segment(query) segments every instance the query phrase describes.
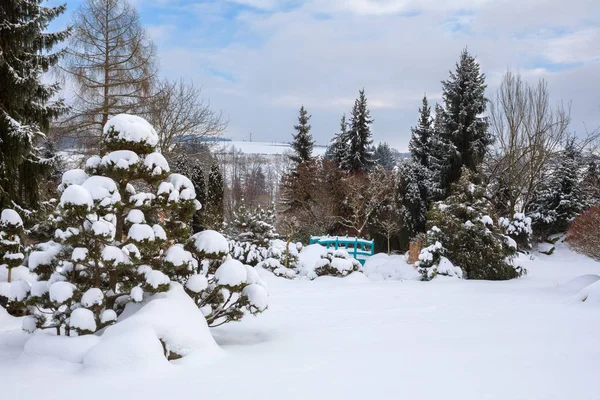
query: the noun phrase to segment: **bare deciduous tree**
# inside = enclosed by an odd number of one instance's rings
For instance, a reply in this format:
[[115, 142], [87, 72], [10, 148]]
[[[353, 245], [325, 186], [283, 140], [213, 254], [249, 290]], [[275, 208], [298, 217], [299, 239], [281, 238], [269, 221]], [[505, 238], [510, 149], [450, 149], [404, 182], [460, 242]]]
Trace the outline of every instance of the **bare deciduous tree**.
[[498, 142], [498, 156], [492, 160], [492, 174], [498, 181], [509, 215], [526, 210], [543, 182], [545, 170], [553, 156], [557, 152], [567, 135], [570, 121], [570, 106], [565, 107], [562, 102], [552, 108], [546, 82], [542, 78], [533, 86], [523, 81], [520, 75], [507, 71], [499, 88], [492, 102], [490, 121], [490, 126]]
[[155, 95], [149, 105], [147, 112], [149, 122], [154, 126], [160, 138], [160, 147], [164, 155], [176, 151], [178, 147], [200, 142], [206, 142], [206, 139], [220, 136], [226, 129], [228, 122], [222, 112], [215, 112], [210, 107], [210, 103], [202, 98], [201, 87], [195, 86], [193, 82], [188, 83], [182, 80], [172, 81], [165, 79], [156, 84]]
[[156, 74], [155, 49], [141, 25], [137, 11], [125, 0], [85, 0], [75, 14], [73, 22], [74, 31], [67, 49], [67, 61], [65, 69], [72, 79], [74, 100], [72, 111], [62, 122], [70, 136], [89, 136], [92, 144], [100, 136], [102, 129], [111, 115], [122, 113], [135, 112], [141, 110], [151, 94], [153, 82]]

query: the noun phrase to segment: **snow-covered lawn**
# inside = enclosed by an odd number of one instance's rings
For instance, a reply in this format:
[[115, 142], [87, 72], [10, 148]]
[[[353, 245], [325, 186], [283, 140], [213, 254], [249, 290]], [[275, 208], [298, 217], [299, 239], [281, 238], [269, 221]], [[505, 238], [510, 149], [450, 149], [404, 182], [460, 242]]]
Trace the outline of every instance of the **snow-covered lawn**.
[[173, 362], [107, 370], [83, 368], [80, 364], [21, 353], [25, 336], [18, 331], [18, 323], [0, 314], [0, 400], [40, 399], [81, 400], [129, 399], [430, 399], [511, 399], [600, 399], [597, 377], [600, 370], [600, 303], [577, 301], [578, 283], [561, 286], [572, 279], [585, 274], [600, 274], [600, 264], [559, 246], [552, 256], [539, 255], [535, 261], [528, 262], [529, 276], [508, 282], [467, 281], [447, 278], [430, 282], [408, 281], [370, 281], [362, 275], [354, 274], [344, 279], [323, 277], [314, 281], [288, 280], [263, 273], [270, 290], [269, 310], [258, 317], [246, 317], [242, 323], [231, 323], [212, 331], [223, 351]]

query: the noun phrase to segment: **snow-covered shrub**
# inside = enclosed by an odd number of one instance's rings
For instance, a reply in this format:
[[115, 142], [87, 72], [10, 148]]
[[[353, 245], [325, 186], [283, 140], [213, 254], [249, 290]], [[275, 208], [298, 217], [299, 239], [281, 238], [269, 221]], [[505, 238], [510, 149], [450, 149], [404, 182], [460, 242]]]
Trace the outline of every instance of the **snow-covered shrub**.
[[340, 249], [336, 250], [332, 249], [327, 249], [327, 252], [321, 256], [321, 260], [318, 261], [315, 270], [316, 276], [322, 276], [327, 275], [331, 276], [344, 277], [360, 269], [361, 265], [359, 261], [350, 256], [346, 250]]
[[228, 247], [227, 241], [222, 235], [215, 231], [208, 230], [197, 233], [187, 245], [187, 249], [201, 260], [202, 269], [189, 276], [184, 283], [186, 292], [192, 297], [206, 318], [209, 326], [218, 326], [228, 322], [240, 320], [246, 313], [255, 314], [265, 311], [268, 305], [268, 296], [265, 285], [259, 277], [254, 267], [243, 264], [227, 255]]
[[[30, 270], [40, 277], [32, 288], [29, 301], [35, 311], [33, 317], [37, 328], [56, 328], [58, 333], [75, 331], [80, 334], [92, 333], [113, 323], [129, 302], [140, 302], [149, 294], [166, 291], [172, 279], [191, 274], [198, 265], [180, 249], [190, 235], [189, 222], [192, 215], [200, 205], [196, 200], [193, 185], [185, 176], [171, 173], [165, 157], [155, 151], [159, 136], [146, 121], [136, 116], [121, 114], [110, 119], [104, 127], [103, 154], [87, 159], [85, 171], [73, 170], [65, 172], [60, 189], [62, 193], [57, 208], [58, 217], [55, 239], [61, 246], [48, 242], [30, 255], [28, 262]], [[182, 256], [187, 264], [181, 266]]]
[[23, 243], [21, 237], [24, 232], [24, 227], [22, 219], [17, 212], [11, 209], [3, 209], [0, 215], [0, 270], [6, 270], [6, 282], [0, 281], [0, 306], [3, 306], [11, 315], [22, 315], [25, 311], [25, 301], [30, 290], [28, 282], [13, 279], [13, 270], [22, 265], [25, 259]]
[[598, 239], [600, 236], [600, 205], [595, 205], [577, 217], [576, 217], [566, 236], [566, 241], [571, 248], [578, 252], [586, 255], [597, 260], [600, 260], [600, 242]]
[[279, 236], [275, 230], [275, 213], [273, 208], [266, 210], [260, 207], [254, 210], [247, 210], [242, 202], [239, 208], [234, 213], [231, 223], [229, 223], [226, 230], [230, 239], [230, 250], [233, 257], [242, 262], [254, 266], [268, 257], [268, 251], [271, 241]]
[[504, 230], [504, 234], [510, 237], [522, 248], [531, 248], [530, 240], [533, 232], [531, 227], [532, 221], [530, 217], [528, 217], [523, 213], [515, 213], [512, 219], [503, 217], [499, 218], [498, 223]]
[[[452, 264], [460, 267], [465, 278], [474, 279], [503, 280], [515, 278], [526, 272], [519, 268], [515, 268], [510, 261], [516, 251], [516, 245], [514, 240], [504, 234], [504, 230], [495, 223], [493, 217], [493, 206], [484, 195], [485, 189], [475, 183], [476, 178], [470, 170], [465, 169], [459, 181], [453, 185], [451, 195], [443, 202], [435, 203], [429, 213], [428, 224], [440, 230], [428, 234], [427, 246], [435, 245], [438, 241], [444, 250], [443, 254]], [[456, 271], [448, 264], [444, 264], [444, 271]], [[423, 267], [426, 277], [433, 274], [428, 268]], [[439, 254], [437, 273], [440, 274], [441, 254]], [[423, 257], [427, 258], [429, 253], [424, 249]], [[436, 254], [435, 250], [432, 256]]]
[[460, 268], [453, 265], [444, 255], [447, 251], [439, 240], [443, 240], [441, 230], [434, 225], [427, 233], [427, 242], [432, 244], [422, 249], [419, 255], [419, 259], [415, 265], [415, 266], [421, 274], [423, 280], [430, 280], [434, 278], [438, 275], [448, 276], [462, 278], [463, 274]]

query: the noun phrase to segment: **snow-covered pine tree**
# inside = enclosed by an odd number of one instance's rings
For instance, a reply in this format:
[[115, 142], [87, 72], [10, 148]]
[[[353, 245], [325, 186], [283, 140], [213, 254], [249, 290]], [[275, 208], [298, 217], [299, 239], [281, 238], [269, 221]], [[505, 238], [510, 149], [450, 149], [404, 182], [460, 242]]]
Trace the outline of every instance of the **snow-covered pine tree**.
[[417, 126], [411, 129], [412, 135], [409, 144], [409, 149], [412, 159], [420, 164], [425, 168], [429, 168], [430, 152], [430, 139], [433, 133], [431, 110], [426, 95], [422, 99], [422, 106], [419, 110], [420, 115]]
[[[450, 262], [448, 265], [426, 263], [420, 269], [425, 279], [430, 279], [442, 270], [469, 279], [504, 280], [516, 278], [527, 271], [512, 262], [517, 246], [514, 240], [504, 234], [504, 228], [495, 222], [493, 218], [494, 209], [492, 204], [484, 195], [486, 189], [479, 185], [478, 177], [469, 169], [465, 167], [458, 182], [452, 185], [451, 195], [445, 201], [434, 204], [428, 215], [428, 230], [426, 247], [422, 252], [419, 259], [426, 262], [429, 257], [427, 253], [438, 253], [439, 249]], [[462, 274], [455, 271], [456, 266], [462, 270]]]
[[190, 236], [189, 223], [192, 215], [199, 206], [192, 182], [181, 174], [169, 174], [170, 168], [164, 157], [155, 151], [159, 136], [143, 118], [121, 114], [110, 119], [105, 126], [103, 142], [105, 154], [101, 157], [94, 156], [87, 160], [86, 170], [70, 170], [63, 175], [62, 193], [58, 207], [60, 218], [55, 237], [62, 247], [51, 262], [47, 256], [29, 257], [29, 269], [39, 275], [40, 281], [32, 288], [30, 302], [38, 310], [33, 317], [35, 328], [56, 328], [58, 333], [92, 333], [114, 322], [128, 302], [141, 302], [146, 294], [168, 290], [171, 280], [179, 280], [193, 273], [193, 262], [182, 266], [178, 263], [169, 262], [169, 256], [184, 244]]
[[390, 171], [396, 166], [396, 160], [392, 151], [389, 145], [385, 141], [378, 144], [373, 153], [373, 159], [376, 164], [382, 166], [385, 170]]
[[0, 275], [6, 274], [6, 281], [2, 281], [4, 277], [0, 278], [0, 306], [5, 308], [9, 314], [16, 316], [24, 315], [26, 309], [25, 304], [30, 288], [28, 283], [13, 277], [13, 270], [22, 265], [25, 258], [22, 236], [24, 232], [24, 227], [22, 219], [17, 212], [11, 209], [3, 209], [0, 215]]
[[45, 32], [49, 23], [65, 11], [66, 6], [46, 7], [42, 6], [43, 0], [3, 0], [0, 4], [0, 91], [0, 208], [13, 207], [13, 202], [34, 209], [38, 206], [41, 181], [49, 168], [34, 144], [48, 130], [50, 121], [64, 113], [66, 109], [62, 99], [52, 100], [60, 88], [58, 83], [48, 84], [42, 82], [42, 74], [57, 63], [65, 51], [51, 52], [54, 47], [68, 37], [69, 29], [54, 33]]
[[203, 208], [196, 211], [193, 216], [192, 223], [192, 229], [194, 233], [202, 231], [205, 227], [204, 215], [205, 213], [204, 206], [207, 199], [205, 176], [201, 165], [199, 161], [195, 159], [192, 169], [191, 173], [190, 178], [194, 186], [196, 194], [196, 199], [199, 201]]
[[207, 204], [206, 205], [204, 215], [205, 221], [205, 225], [208, 229], [219, 230], [221, 229], [224, 221], [224, 192], [223, 177], [219, 166], [214, 162], [210, 170], [208, 178], [208, 183], [206, 199]]
[[329, 146], [326, 151], [325, 156], [326, 159], [335, 163], [340, 166], [347, 150], [348, 142], [348, 125], [346, 121], [346, 115], [344, 114], [341, 119], [340, 124], [340, 131], [334, 135]]
[[268, 257], [268, 250], [272, 240], [279, 237], [275, 228], [275, 211], [273, 206], [266, 210], [259, 206], [255, 209], [250, 210], [246, 208], [244, 200], [234, 213], [232, 220], [228, 225], [228, 234], [232, 240], [230, 242], [230, 247], [233, 257], [247, 264], [254, 266]]
[[485, 96], [485, 75], [480, 72], [480, 64], [464, 49], [453, 73], [451, 70], [449, 80], [442, 81], [443, 91], [442, 96], [444, 103], [442, 111], [442, 119], [444, 126], [442, 133], [442, 138], [451, 145], [446, 157], [444, 178], [441, 182], [443, 188], [447, 188], [459, 179], [463, 166], [476, 171], [493, 139], [488, 129], [488, 119], [481, 115], [486, 111], [487, 103]]
[[373, 155], [369, 148], [372, 144], [371, 130], [370, 126], [374, 121], [370, 116], [370, 112], [367, 105], [367, 100], [364, 89], [361, 89], [353, 107], [351, 114], [351, 119], [347, 134], [346, 149], [344, 153], [341, 165], [344, 170], [354, 173], [363, 172], [367, 172], [371, 167], [373, 163]]
[[310, 162], [312, 159], [312, 154], [314, 145], [314, 141], [310, 133], [311, 127], [309, 123], [311, 116], [302, 105], [298, 117], [298, 124], [294, 126], [296, 134], [293, 134], [293, 138], [292, 145], [293, 153], [290, 157], [291, 161], [297, 166], [298, 164]]
[[438, 199], [442, 199], [447, 196], [449, 189], [449, 185], [445, 184], [449, 181], [449, 170], [450, 160], [449, 155], [456, 155], [453, 144], [449, 142], [448, 135], [445, 134], [445, 126], [443, 118], [443, 108], [438, 104], [435, 105], [435, 114], [432, 133], [429, 139], [429, 169], [431, 173], [432, 184], [430, 192], [431, 194], [431, 200]]
[[396, 184], [396, 200], [400, 213], [402, 221], [402, 228], [405, 233], [407, 238], [411, 239], [420, 233], [425, 232], [427, 217], [429, 192], [431, 184], [431, 179], [429, 170], [418, 162], [412, 160], [403, 163], [399, 169]]
[[549, 172], [547, 181], [533, 203], [529, 216], [532, 218], [532, 227], [541, 237], [566, 231], [575, 217], [587, 207], [587, 197], [582, 186], [582, 162], [581, 153], [577, 147], [574, 138], [569, 138], [555, 168]]

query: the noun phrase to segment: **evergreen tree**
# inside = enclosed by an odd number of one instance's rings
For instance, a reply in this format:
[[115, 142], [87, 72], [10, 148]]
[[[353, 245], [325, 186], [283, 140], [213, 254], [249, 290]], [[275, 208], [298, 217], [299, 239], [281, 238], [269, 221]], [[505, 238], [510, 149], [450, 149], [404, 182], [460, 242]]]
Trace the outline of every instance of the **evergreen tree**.
[[448, 165], [448, 156], [451, 152], [452, 144], [448, 142], [444, 135], [443, 110], [439, 104], [435, 105], [435, 117], [433, 121], [432, 133], [429, 139], [429, 152], [428, 163], [431, 179], [430, 196], [430, 200], [445, 198], [447, 192], [447, 188], [445, 188], [444, 182], [447, 182]]
[[486, 111], [487, 100], [484, 95], [486, 87], [484, 74], [481, 73], [479, 63], [464, 49], [454, 72], [450, 72], [450, 78], [446, 81], [442, 81], [444, 106], [441, 117], [443, 123], [442, 138], [450, 145], [446, 157], [443, 176], [442, 187], [446, 189], [459, 179], [463, 166], [475, 171], [483, 159], [488, 147], [492, 143], [493, 139], [488, 129], [488, 118], [480, 116]]
[[201, 204], [202, 208], [196, 211], [192, 219], [192, 229], [195, 234], [205, 229], [205, 223], [204, 219], [207, 196], [205, 179], [203, 170], [200, 162], [196, 160], [191, 170], [190, 179], [192, 181], [196, 194], [196, 198]]
[[210, 170], [208, 178], [208, 185], [206, 199], [207, 205], [205, 209], [205, 223], [207, 228], [218, 230], [222, 227], [224, 220], [224, 194], [223, 177], [219, 166], [214, 162]]
[[299, 113], [298, 120], [298, 124], [293, 127], [297, 133], [293, 135], [292, 149], [294, 150], [294, 154], [289, 157], [295, 164], [306, 163], [312, 161], [312, 154], [314, 143], [312, 136], [310, 133], [311, 126], [308, 122], [311, 117], [303, 106], [302, 106]]
[[326, 151], [325, 156], [326, 159], [335, 163], [340, 166], [344, 158], [344, 155], [346, 151], [348, 139], [348, 125], [346, 121], [346, 115], [344, 114], [341, 119], [340, 124], [340, 131], [336, 133]]
[[402, 228], [408, 238], [413, 238], [419, 233], [425, 232], [427, 218], [428, 202], [430, 186], [430, 174], [429, 170], [416, 161], [411, 161], [402, 164], [399, 170], [396, 186], [396, 201], [402, 218], [403, 224]]
[[0, 208], [12, 206], [12, 202], [35, 209], [38, 205], [40, 186], [48, 167], [36, 148], [35, 143], [47, 132], [51, 120], [66, 112], [63, 100], [49, 101], [60, 89], [58, 83], [46, 84], [42, 82], [42, 75], [58, 62], [63, 55], [63, 51], [53, 53], [52, 49], [67, 37], [70, 30], [53, 33], [44, 32], [52, 21], [66, 10], [66, 6], [42, 7], [43, 0], [3, 0], [0, 4], [0, 171]]
[[396, 166], [396, 162], [394, 154], [388, 144], [383, 142], [378, 144], [378, 145], [373, 152], [373, 158], [376, 164], [380, 165], [386, 170], [392, 170]]
[[370, 116], [370, 112], [367, 106], [367, 100], [363, 89], [359, 91], [359, 96], [356, 100], [351, 115], [351, 119], [347, 134], [348, 140], [346, 141], [347, 146], [343, 154], [342, 167], [346, 171], [354, 173], [361, 172], [367, 172], [373, 164], [372, 153], [369, 149], [372, 144], [371, 132], [370, 125], [374, 122]]
[[409, 144], [409, 149], [412, 159], [414, 160], [426, 168], [429, 168], [430, 148], [430, 140], [433, 133], [431, 110], [426, 96], [424, 96], [422, 102], [422, 107], [419, 109], [420, 115], [418, 123], [416, 127], [411, 129], [412, 135]]
[[582, 186], [581, 161], [581, 153], [577, 148], [573, 138], [569, 138], [556, 166], [550, 174], [547, 181], [534, 202], [530, 215], [533, 227], [539, 234], [548, 235], [566, 231], [574, 218], [586, 208], [587, 198]]

